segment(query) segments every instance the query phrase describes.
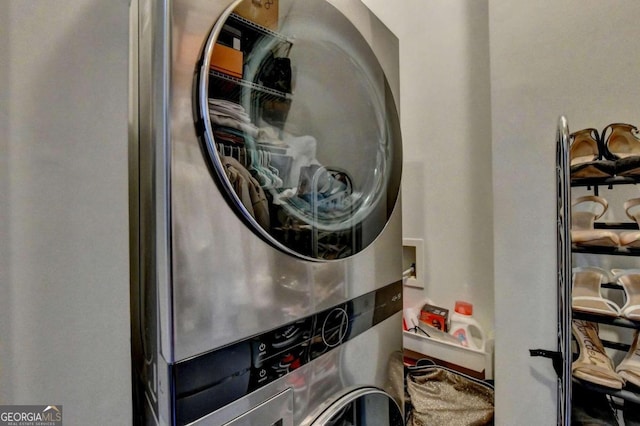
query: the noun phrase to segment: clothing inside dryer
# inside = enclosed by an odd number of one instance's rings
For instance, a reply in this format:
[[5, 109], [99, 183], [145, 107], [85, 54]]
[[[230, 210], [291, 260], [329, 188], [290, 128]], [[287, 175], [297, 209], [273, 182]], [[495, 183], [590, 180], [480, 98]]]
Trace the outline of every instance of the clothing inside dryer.
[[[383, 71], [365, 40], [340, 12], [324, 0], [314, 0], [306, 2], [280, 2], [280, 19], [276, 29], [250, 25], [236, 13], [229, 15], [222, 26], [209, 57], [211, 70], [208, 77], [207, 111], [211, 126], [211, 160], [230, 188], [230, 198], [261, 235], [279, 247], [305, 257], [317, 259], [336, 259], [350, 256], [365, 248], [383, 229], [397, 197], [398, 185], [391, 175], [400, 173], [396, 160], [400, 146], [396, 110]], [[216, 50], [223, 47], [242, 64], [232, 70], [219, 59]]]

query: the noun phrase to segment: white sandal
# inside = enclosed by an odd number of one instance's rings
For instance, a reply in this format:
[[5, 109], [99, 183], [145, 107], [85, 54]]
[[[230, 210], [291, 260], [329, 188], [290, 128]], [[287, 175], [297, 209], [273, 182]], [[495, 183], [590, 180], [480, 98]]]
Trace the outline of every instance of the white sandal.
[[640, 269], [630, 269], [619, 272], [613, 279], [623, 287], [625, 294], [625, 304], [620, 309], [620, 316], [621, 316], [630, 320], [640, 321]]
[[571, 221], [571, 239], [572, 243], [582, 246], [617, 247], [620, 245], [620, 239], [617, 233], [606, 230], [594, 229], [594, 222], [605, 214], [608, 208], [608, 202], [603, 198], [596, 196], [584, 196], [576, 198], [572, 204]]
[[601, 291], [601, 285], [611, 281], [611, 276], [606, 270], [596, 267], [579, 267], [573, 268], [572, 281], [572, 309], [575, 311], [597, 314], [612, 317], [616, 317], [620, 316], [620, 307], [612, 301], [602, 296]]
[[[630, 249], [640, 249], [640, 231], [632, 231], [628, 232], [624, 232], [620, 234], [620, 245], [626, 247]], [[635, 222], [640, 225], [640, 203], [640, 198], [628, 199], [624, 204], [624, 208], [625, 212], [629, 218]]]

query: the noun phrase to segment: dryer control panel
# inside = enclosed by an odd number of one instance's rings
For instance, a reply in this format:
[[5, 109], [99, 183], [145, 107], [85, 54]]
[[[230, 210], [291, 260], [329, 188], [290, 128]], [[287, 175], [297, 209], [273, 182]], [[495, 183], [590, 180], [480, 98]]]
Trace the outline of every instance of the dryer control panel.
[[176, 419], [178, 424], [189, 423], [234, 401], [276, 380], [330, 351], [402, 310], [402, 282], [398, 281], [375, 291], [363, 295], [315, 314], [284, 325], [278, 328], [188, 360], [169, 366], [176, 385]]

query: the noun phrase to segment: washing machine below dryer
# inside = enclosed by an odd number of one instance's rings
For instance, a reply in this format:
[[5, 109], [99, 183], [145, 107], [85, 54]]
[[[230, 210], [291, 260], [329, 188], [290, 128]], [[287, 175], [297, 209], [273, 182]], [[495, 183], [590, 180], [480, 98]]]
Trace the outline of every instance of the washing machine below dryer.
[[386, 392], [374, 387], [360, 387], [348, 391], [334, 402], [328, 406], [325, 410], [310, 423], [302, 423], [312, 426], [331, 426], [364, 425], [374, 426], [401, 425], [403, 424], [402, 414], [396, 402]]

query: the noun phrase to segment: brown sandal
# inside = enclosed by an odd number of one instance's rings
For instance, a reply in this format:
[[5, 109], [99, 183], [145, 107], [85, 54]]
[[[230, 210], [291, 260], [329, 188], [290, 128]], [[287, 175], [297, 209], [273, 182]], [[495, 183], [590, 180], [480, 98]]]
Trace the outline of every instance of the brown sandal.
[[639, 132], [637, 128], [631, 124], [619, 123], [614, 123], [607, 126], [603, 131], [602, 136], [604, 141], [604, 150], [608, 159], [615, 160], [615, 166], [616, 174], [623, 176], [629, 176], [640, 175], [640, 143]]
[[605, 159], [603, 159], [599, 148], [599, 136], [597, 130], [592, 128], [588, 128], [572, 133], [570, 137], [571, 142], [570, 149], [570, 172], [571, 178], [576, 179], [604, 177], [611, 177], [615, 172], [615, 162]]

